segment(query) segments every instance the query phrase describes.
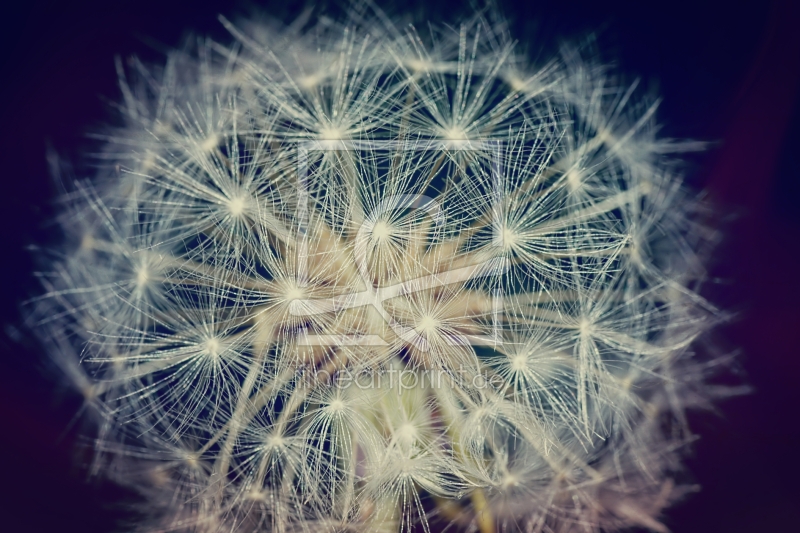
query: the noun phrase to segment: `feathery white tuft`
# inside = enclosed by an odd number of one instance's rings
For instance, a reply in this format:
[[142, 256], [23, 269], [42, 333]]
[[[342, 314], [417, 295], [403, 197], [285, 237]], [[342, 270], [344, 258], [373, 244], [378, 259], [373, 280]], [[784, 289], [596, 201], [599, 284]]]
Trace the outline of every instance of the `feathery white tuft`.
[[700, 400], [707, 371], [692, 348], [695, 339], [719, 320], [719, 313], [696, 293], [704, 278], [701, 253], [715, 235], [696, 221], [699, 204], [681, 188], [677, 162], [664, 155], [679, 148], [656, 135], [656, 104], [635, 104], [635, 85], [620, 85], [609, 72], [572, 49], [539, 67], [522, 58], [503, 28], [478, 16], [456, 27], [397, 28], [380, 14], [332, 25], [224, 24], [236, 38], [232, 46], [204, 40], [192, 51], [173, 52], [161, 68], [119, 66], [124, 126], [107, 131], [103, 156], [113, 170], [76, 185], [62, 219], [68, 247], [42, 278], [47, 292], [39, 301], [39, 327], [47, 332], [53, 355], [84, 396], [101, 429], [97, 442], [98, 468], [145, 495], [149, 517], [142, 531], [407, 531], [445, 521], [469, 531], [614, 531], [635, 525], [666, 532], [657, 515], [684, 491], [672, 482], [680, 448], [690, 439], [683, 412]]

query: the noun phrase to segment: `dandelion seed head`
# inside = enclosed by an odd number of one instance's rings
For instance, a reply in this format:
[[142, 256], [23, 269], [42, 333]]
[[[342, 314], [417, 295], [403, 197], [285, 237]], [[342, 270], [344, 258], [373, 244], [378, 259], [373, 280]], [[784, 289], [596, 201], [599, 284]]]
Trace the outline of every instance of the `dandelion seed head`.
[[576, 191], [580, 190], [582, 182], [582, 176], [579, 170], [573, 168], [568, 171], [566, 175], [567, 182], [571, 191]]
[[519, 238], [518, 232], [513, 228], [504, 225], [500, 230], [500, 238], [501, 246], [506, 250], [510, 250], [514, 248], [518, 244]]
[[282, 435], [270, 435], [264, 440], [264, 444], [265, 448], [270, 449], [279, 449], [283, 448], [286, 444], [286, 442]]
[[465, 131], [461, 128], [457, 126], [453, 126], [443, 130], [441, 135], [443, 139], [450, 141], [462, 141], [467, 140], [467, 135]]
[[511, 368], [516, 371], [522, 371], [526, 369], [528, 365], [528, 359], [526, 355], [522, 354], [518, 354], [511, 358]]
[[333, 126], [329, 126], [321, 129], [319, 133], [319, 138], [323, 140], [340, 140], [345, 138], [345, 133], [341, 128]]
[[205, 350], [211, 358], [218, 358], [222, 350], [222, 346], [220, 342], [217, 338], [210, 338], [205, 341], [204, 346]]
[[285, 287], [285, 291], [283, 294], [285, 301], [290, 302], [297, 300], [303, 299], [305, 295], [303, 288], [293, 284], [289, 284]]
[[184, 452], [182, 455], [181, 460], [186, 466], [188, 469], [196, 471], [200, 470], [201, 466], [201, 462], [199, 457], [194, 453], [188, 452]]
[[150, 273], [147, 265], [141, 265], [136, 268], [136, 284], [138, 288], [144, 287], [150, 280]]
[[517, 486], [519, 483], [519, 479], [515, 475], [508, 473], [503, 478], [500, 486], [504, 489], [506, 489]]
[[245, 198], [240, 196], [237, 196], [227, 201], [227, 206], [228, 210], [233, 217], [237, 218], [241, 217], [244, 213], [247, 202]]
[[696, 342], [722, 315], [697, 293], [706, 277], [702, 262], [716, 232], [705, 226], [704, 207], [680, 182], [680, 164], [657, 136], [656, 103], [642, 101], [637, 91], [580, 47], [566, 47], [547, 63], [528, 63], [503, 23], [483, 13], [454, 25], [398, 28], [372, 4], [355, 9], [342, 21], [302, 18], [294, 24], [222, 20], [234, 43], [201, 42], [169, 54], [164, 66], [119, 62], [122, 126], [109, 130], [95, 179], [76, 181], [58, 220], [70, 244], [52, 258], [33, 312], [54, 359], [77, 390], [97, 427], [97, 470], [141, 492], [150, 514], [140, 529], [164, 531], [433, 531], [433, 525], [480, 532], [618, 531], [635, 525], [663, 531], [657, 514], [680, 493], [670, 485], [690, 436], [684, 411], [709, 399], [706, 382], [717, 361], [695, 348]]
[[414, 72], [417, 73], [427, 72], [432, 70], [433, 66], [432, 62], [428, 60], [419, 58], [412, 58], [405, 61], [406, 66]]
[[434, 316], [428, 315], [424, 315], [417, 321], [418, 329], [422, 332], [427, 333], [431, 333], [436, 331], [440, 327], [440, 323]]
[[371, 235], [373, 240], [380, 242], [385, 241], [391, 238], [395, 231], [393, 227], [385, 220], [378, 220], [373, 227]]
[[203, 151], [210, 152], [215, 149], [216, 149], [220, 141], [219, 137], [215, 134], [210, 134], [200, 145], [200, 147]]
[[335, 399], [328, 404], [327, 409], [332, 413], [339, 413], [345, 410], [346, 406], [344, 402], [340, 399]]
[[311, 74], [298, 77], [297, 82], [303, 89], [311, 90], [318, 86], [318, 85], [324, 81], [325, 77], [323, 74]]

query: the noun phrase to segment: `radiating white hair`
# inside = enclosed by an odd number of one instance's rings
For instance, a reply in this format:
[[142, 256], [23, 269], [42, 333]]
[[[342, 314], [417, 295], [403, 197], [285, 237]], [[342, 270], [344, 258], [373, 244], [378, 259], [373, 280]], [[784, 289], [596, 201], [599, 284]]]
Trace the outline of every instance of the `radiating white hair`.
[[657, 136], [656, 103], [637, 103], [634, 85], [622, 85], [612, 72], [568, 47], [551, 62], [535, 65], [520, 55], [503, 26], [478, 16], [457, 26], [396, 27], [381, 13], [322, 24], [228, 23], [233, 45], [203, 40], [195, 47], [170, 53], [164, 66], [118, 65], [124, 125], [107, 131], [101, 169], [93, 179], [76, 183], [60, 221], [67, 236], [65, 250], [42, 277], [47, 293], [37, 301], [37, 318], [53, 355], [85, 397], [98, 426], [97, 468], [143, 493], [150, 517], [142, 531], [407, 531], [439, 521], [481, 533], [611, 531], [638, 526], [666, 532], [657, 515], [684, 490], [671, 481], [688, 434], [683, 411], [707, 399], [703, 387], [712, 363], [693, 352], [694, 340], [720, 319], [720, 313], [696, 293], [705, 276], [702, 255], [716, 234], [699, 222], [702, 205], [682, 188], [678, 161], [668, 155], [687, 146]]

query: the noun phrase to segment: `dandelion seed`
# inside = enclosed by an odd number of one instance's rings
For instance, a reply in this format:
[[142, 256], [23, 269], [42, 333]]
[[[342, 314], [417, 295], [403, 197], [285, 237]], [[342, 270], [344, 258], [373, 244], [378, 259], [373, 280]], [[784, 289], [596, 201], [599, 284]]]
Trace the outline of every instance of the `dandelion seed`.
[[98, 428], [96, 469], [142, 492], [149, 513], [142, 531], [429, 531], [437, 519], [469, 532], [615, 531], [636, 526], [665, 531], [657, 515], [682, 493], [672, 482], [681, 449], [690, 439], [684, 412], [713, 395], [705, 382], [718, 361], [703, 359], [692, 346], [722, 316], [696, 292], [704, 280], [703, 254], [715, 233], [701, 224], [702, 205], [682, 188], [671, 143], [657, 138], [656, 103], [637, 103], [636, 86], [619, 85], [607, 69], [566, 46], [560, 57], [538, 67], [519, 55], [503, 24], [477, 16], [456, 26], [430, 26], [429, 35], [395, 27], [383, 13], [354, 9], [344, 22], [300, 20], [286, 29], [274, 23], [223, 23], [237, 41], [231, 46], [202, 40], [195, 49], [169, 53], [164, 68], [118, 64], [124, 126], [105, 134], [99, 174], [64, 197], [65, 246], [41, 277], [45, 294], [35, 300], [35, 318], [57, 363], [80, 393]]

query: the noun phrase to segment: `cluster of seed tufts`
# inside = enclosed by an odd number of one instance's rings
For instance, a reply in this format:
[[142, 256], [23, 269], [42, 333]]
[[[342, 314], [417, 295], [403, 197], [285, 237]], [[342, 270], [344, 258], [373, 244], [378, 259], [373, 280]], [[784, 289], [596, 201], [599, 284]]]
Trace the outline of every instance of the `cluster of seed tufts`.
[[698, 223], [700, 205], [682, 189], [677, 163], [667, 155], [689, 146], [658, 137], [653, 105], [635, 102], [634, 86], [623, 84], [607, 69], [568, 49], [548, 64], [531, 64], [499, 24], [477, 17], [455, 27], [398, 27], [381, 16], [353, 17], [345, 23], [301, 21], [287, 28], [273, 23], [224, 23], [236, 40], [229, 46], [208, 40], [169, 54], [163, 67], [119, 63], [122, 125], [105, 131], [97, 177], [76, 183], [60, 219], [67, 243], [42, 276], [46, 289], [37, 310], [51, 353], [81, 392], [97, 425], [96, 469], [141, 492], [146, 503], [141, 530], [211, 532], [429, 531], [442, 526], [481, 533], [614, 531], [636, 526], [666, 532], [657, 515], [685, 490], [672, 482], [682, 447], [689, 439], [684, 410], [703, 402], [708, 364], [691, 349], [696, 338], [717, 321], [720, 314], [696, 293], [705, 275], [700, 255], [714, 235]]

